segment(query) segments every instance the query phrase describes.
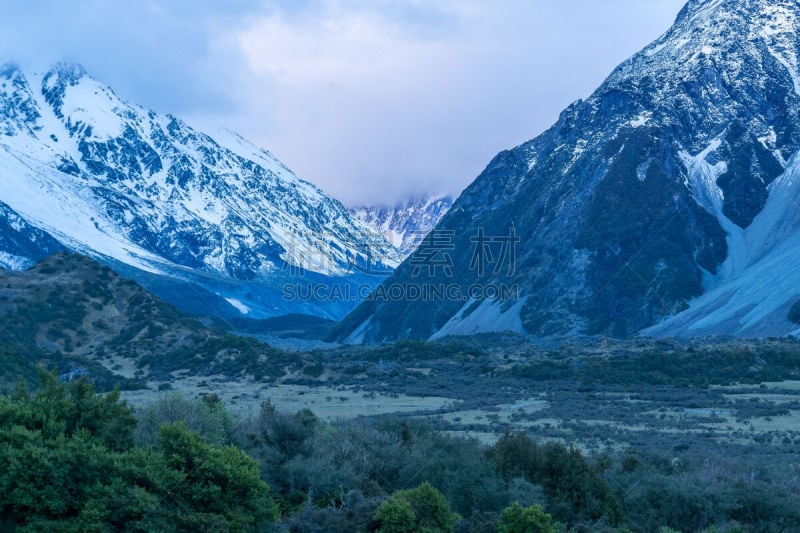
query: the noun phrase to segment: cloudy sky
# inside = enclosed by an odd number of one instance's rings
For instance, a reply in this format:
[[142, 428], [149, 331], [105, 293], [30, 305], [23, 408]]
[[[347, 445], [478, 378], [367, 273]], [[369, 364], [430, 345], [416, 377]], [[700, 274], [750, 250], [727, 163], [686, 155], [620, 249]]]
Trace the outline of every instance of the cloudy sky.
[[589, 95], [616, 65], [663, 33], [671, 24], [685, 0], [206, 0], [4, 0], [0, 29], [0, 61], [14, 61], [35, 70], [61, 58], [77, 61], [124, 98], [156, 110], [176, 114], [203, 130], [230, 128], [273, 152], [298, 173], [349, 205], [388, 203], [419, 194], [457, 193], [471, 182], [497, 152], [528, 140], [550, 126], [568, 103]]

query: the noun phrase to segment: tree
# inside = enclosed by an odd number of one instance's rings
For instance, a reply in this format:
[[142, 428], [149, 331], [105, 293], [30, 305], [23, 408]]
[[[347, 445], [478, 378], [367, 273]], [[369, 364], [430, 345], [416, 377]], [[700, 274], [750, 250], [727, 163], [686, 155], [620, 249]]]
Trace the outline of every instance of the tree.
[[427, 481], [415, 488], [403, 490], [396, 492], [391, 499], [384, 502], [379, 506], [375, 514], [375, 520], [379, 525], [377, 531], [381, 533], [452, 533], [459, 516], [452, 512], [449, 504], [443, 495]]
[[574, 523], [585, 519], [592, 520], [607, 519], [613, 526], [622, 522], [622, 511], [608, 483], [578, 449], [564, 447], [561, 443], [547, 443], [539, 445], [524, 433], [513, 434], [506, 432], [493, 447], [487, 450], [486, 456], [495, 466], [498, 472], [508, 480], [521, 476], [530, 482], [542, 486], [550, 506], [548, 510], [561, 521]]
[[164, 425], [160, 432], [159, 450], [163, 455], [168, 469], [179, 474], [169, 486], [169, 493], [183, 506], [188, 505], [179, 518], [179, 523], [188, 531], [214, 530], [220, 526], [235, 530], [244, 530], [262, 520], [270, 520], [276, 518], [277, 510], [269, 495], [269, 487], [260, 480], [258, 464], [240, 450], [232, 446], [221, 447], [209, 445], [198, 435], [189, 431], [183, 423]]
[[163, 396], [138, 412], [138, 426], [136, 432], [136, 441], [142, 445], [152, 445], [157, 443], [159, 439], [159, 431], [162, 426], [170, 423], [183, 422], [190, 431], [195, 432], [202, 436], [205, 441], [211, 444], [220, 445], [229, 443], [233, 429], [234, 423], [221, 402], [214, 396], [206, 396], [202, 399], [189, 399], [179, 393], [175, 392]]
[[179, 424], [163, 428], [158, 445], [146, 448], [137, 447], [132, 439], [135, 422], [131, 409], [116, 394], [98, 395], [91, 384], [81, 381], [63, 384], [54, 375], [42, 373], [42, 389], [34, 397], [22, 390], [13, 398], [0, 398], [0, 530], [65, 531], [249, 531], [278, 518], [267, 485], [260, 480], [257, 463], [237, 448], [212, 446]]
[[523, 508], [517, 501], [513, 505], [505, 509], [500, 515], [498, 525], [498, 533], [557, 533], [560, 529], [552, 523], [552, 518], [549, 514], [545, 513], [539, 505], [534, 505]]
[[385, 501], [377, 508], [375, 515], [375, 520], [381, 524], [377, 531], [380, 533], [413, 533], [417, 524], [417, 516], [411, 504], [408, 500], [401, 498], [394, 498]]

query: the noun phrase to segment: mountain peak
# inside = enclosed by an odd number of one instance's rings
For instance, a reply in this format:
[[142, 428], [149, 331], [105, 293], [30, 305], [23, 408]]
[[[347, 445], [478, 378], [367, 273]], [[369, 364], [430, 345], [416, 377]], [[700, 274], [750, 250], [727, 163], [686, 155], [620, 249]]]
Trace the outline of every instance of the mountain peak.
[[16, 75], [21, 72], [21, 68], [17, 63], [13, 62], [6, 62], [0, 64], [0, 77], [8, 79]]
[[767, 13], [777, 7], [790, 9], [796, 11], [800, 8], [794, 0], [689, 0], [680, 12], [677, 18], [678, 23], [693, 19], [699, 16], [715, 16], [726, 13], [735, 13], [739, 14], [744, 13], [754, 14], [761, 13]]
[[69, 60], [63, 59], [55, 63], [50, 67], [45, 75], [45, 79], [55, 76], [67, 80], [76, 81], [88, 75], [87, 71], [80, 63]]
[[452, 205], [453, 201], [448, 195], [436, 195], [429, 197], [420, 196], [392, 205], [355, 207], [350, 210], [355, 217], [363, 222], [371, 229], [386, 238], [406, 256], [412, 253], [427, 235], [439, 222], [446, 214]]
[[615, 81], [635, 79], [641, 81], [645, 74], [676, 73], [672, 81], [679, 81], [688, 76], [688, 71], [698, 65], [722, 68], [735, 68], [741, 64], [743, 53], [755, 58], [765, 49], [796, 76], [798, 51], [796, 38], [800, 25], [800, 4], [794, 0], [692, 0], [680, 12], [674, 25], [658, 39], [618, 67], [609, 79]]

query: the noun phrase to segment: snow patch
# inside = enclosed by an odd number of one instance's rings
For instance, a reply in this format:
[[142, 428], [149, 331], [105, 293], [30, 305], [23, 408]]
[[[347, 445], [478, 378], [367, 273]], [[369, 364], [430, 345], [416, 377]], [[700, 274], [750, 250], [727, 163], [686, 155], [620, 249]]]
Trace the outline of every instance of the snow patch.
[[695, 202], [716, 217], [721, 226], [727, 233], [728, 256], [719, 271], [718, 278], [724, 278], [729, 277], [742, 270], [746, 261], [747, 250], [743, 230], [729, 219], [723, 212], [724, 193], [717, 184], [717, 179], [727, 171], [727, 163], [723, 161], [712, 164], [708, 161], [709, 156], [721, 146], [721, 139], [717, 138], [710, 143], [708, 147], [698, 154], [693, 156], [685, 151], [681, 151], [679, 155], [687, 170], [687, 183]]
[[31, 267], [35, 262], [33, 259], [12, 254], [0, 251], [0, 268], [8, 270], [24, 270]]
[[647, 57], [651, 57], [657, 54], [667, 47], [669, 41], [665, 41], [655, 45], [647, 49], [644, 53]]
[[706, 149], [694, 156], [685, 150], [678, 153], [688, 172], [688, 180], [687, 184], [690, 188], [693, 197], [698, 204], [715, 216], [722, 211], [724, 196], [723, 192], [717, 184], [717, 179], [727, 171], [727, 162], [721, 161], [712, 165], [707, 160], [709, 155], [716, 151], [721, 145], [721, 139], [715, 139]]
[[485, 300], [466, 317], [462, 316], [469, 308], [475, 304], [476, 300], [472, 299], [465, 303], [462, 307], [441, 329], [431, 336], [429, 340], [435, 340], [452, 335], [470, 335], [484, 333], [506, 332], [525, 333], [520, 316], [521, 311], [528, 298], [521, 298], [511, 307], [503, 311], [503, 302], [490, 300]]
[[642, 182], [646, 181], [647, 177], [647, 173], [654, 159], [650, 158], [644, 162], [637, 166], [636, 173], [637, 171], [637, 177], [638, 181]]
[[250, 308], [243, 303], [239, 300], [234, 298], [224, 297], [225, 301], [227, 302], [243, 315], [246, 315], [250, 313]]
[[363, 344], [365, 339], [365, 335], [369, 327], [372, 320], [372, 316], [366, 320], [353, 331], [347, 338], [343, 340], [343, 344], [347, 344], [351, 345], [358, 344]]
[[727, 335], [758, 336], [785, 335], [797, 329], [786, 318], [788, 307], [800, 297], [800, 193], [800, 156], [795, 154], [785, 172], [771, 184], [769, 197], [764, 208], [746, 230], [741, 230], [728, 259], [717, 277], [717, 286], [690, 302], [689, 309], [643, 332], [654, 335]]
[[643, 111], [636, 117], [629, 122], [629, 126], [635, 128], [643, 127], [649, 123], [653, 116], [652, 112], [648, 111]]
[[103, 140], [118, 137], [122, 134], [122, 122], [118, 114], [122, 104], [110, 89], [87, 77], [83, 77], [75, 86], [67, 86], [64, 96], [62, 110], [63, 115], [74, 124], [81, 123], [92, 127], [92, 139]]

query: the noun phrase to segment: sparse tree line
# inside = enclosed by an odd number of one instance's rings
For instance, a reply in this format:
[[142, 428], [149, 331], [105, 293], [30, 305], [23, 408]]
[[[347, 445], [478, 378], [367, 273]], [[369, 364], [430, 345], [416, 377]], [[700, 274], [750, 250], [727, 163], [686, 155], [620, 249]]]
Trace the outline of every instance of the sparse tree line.
[[578, 450], [556, 443], [542, 443], [525, 434], [506, 433], [489, 448], [469, 439], [447, 435], [424, 423], [388, 418], [325, 423], [308, 410], [290, 414], [278, 412], [268, 401], [257, 415], [240, 421], [230, 416], [216, 396], [190, 400], [172, 392], [136, 413], [114, 393], [100, 395], [84, 380], [64, 384], [51, 374], [41, 373], [42, 384], [33, 394], [22, 387], [0, 399], [0, 531], [166, 531], [415, 532], [702, 531], [800, 531], [800, 507], [796, 488], [770, 479], [729, 476], [721, 462], [712, 472], [707, 462], [696, 465], [635, 452], [587, 457]]

